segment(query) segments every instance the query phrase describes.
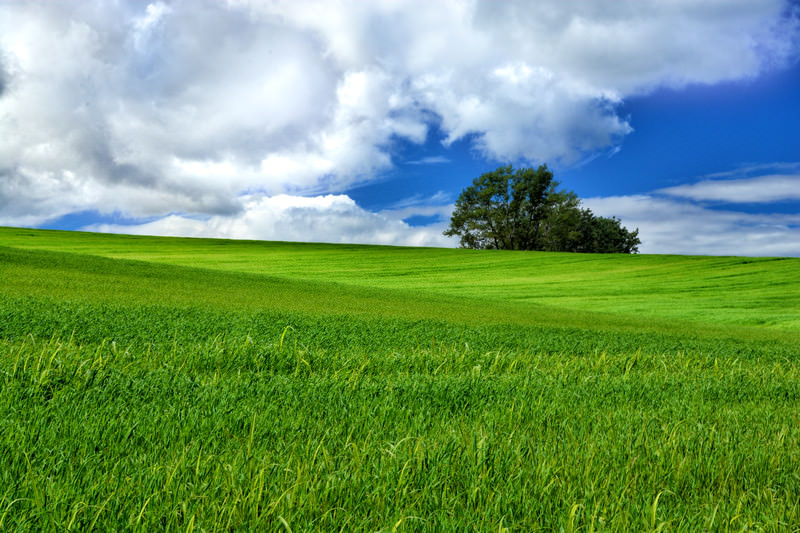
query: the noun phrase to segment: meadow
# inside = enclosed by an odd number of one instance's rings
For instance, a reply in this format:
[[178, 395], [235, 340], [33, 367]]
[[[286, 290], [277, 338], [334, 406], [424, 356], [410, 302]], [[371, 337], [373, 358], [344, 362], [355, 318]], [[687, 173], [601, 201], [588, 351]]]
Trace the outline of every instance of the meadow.
[[800, 531], [800, 260], [788, 258], [585, 255], [163, 238], [0, 228], [0, 531]]

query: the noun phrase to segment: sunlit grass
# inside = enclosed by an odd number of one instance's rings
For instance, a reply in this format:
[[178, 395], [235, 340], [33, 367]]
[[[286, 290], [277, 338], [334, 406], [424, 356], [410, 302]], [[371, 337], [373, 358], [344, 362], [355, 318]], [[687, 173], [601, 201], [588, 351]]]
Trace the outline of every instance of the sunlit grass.
[[800, 258], [764, 258], [545, 253], [291, 243], [126, 236], [0, 228], [0, 245], [78, 253], [276, 277], [287, 280], [331, 282], [370, 288], [406, 290], [493, 302], [515, 302], [580, 311], [598, 311], [630, 316], [800, 330]]
[[[796, 301], [798, 272], [784, 267], [798, 263], [738, 258], [578, 257], [562, 254], [473, 254], [460, 251], [157, 239], [3, 230], [0, 242], [0, 531], [506, 531], [794, 531], [800, 523], [800, 375]], [[662, 288], [654, 306], [644, 311], [615, 309], [614, 293], [646, 307], [638, 287]], [[554, 293], [582, 276], [574, 295], [539, 303], [517, 292]], [[730, 290], [719, 294], [715, 305], [730, 312], [714, 313], [711, 293], [699, 286], [715, 279]], [[694, 310], [677, 317], [658, 308], [670, 299]], [[234, 248], [215, 257], [213, 247]], [[466, 283], [472, 268], [477, 284]]]

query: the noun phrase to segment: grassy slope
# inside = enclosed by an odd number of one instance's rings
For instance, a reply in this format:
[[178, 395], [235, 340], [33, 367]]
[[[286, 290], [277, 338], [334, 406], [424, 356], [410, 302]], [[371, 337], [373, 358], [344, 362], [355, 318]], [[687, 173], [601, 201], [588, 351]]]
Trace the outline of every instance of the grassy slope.
[[571, 310], [609, 312], [625, 316], [675, 319], [710, 324], [752, 325], [800, 331], [800, 259], [678, 256], [642, 256], [501, 252], [477, 252], [464, 250], [263, 242], [123, 236], [0, 228], [0, 245], [34, 249], [63, 251], [277, 277], [284, 279], [328, 282], [382, 289], [396, 289], [498, 302], [562, 308]]
[[[723, 530], [744, 529], [792, 530], [800, 521], [800, 345], [797, 326], [798, 262], [728, 258], [634, 257], [472, 253], [463, 251], [145, 238], [0, 229], [0, 464], [0, 530], [272, 530], [290, 525], [294, 530], [571, 530]], [[597, 310], [581, 310], [581, 296]], [[631, 312], [618, 302], [643, 305]]]

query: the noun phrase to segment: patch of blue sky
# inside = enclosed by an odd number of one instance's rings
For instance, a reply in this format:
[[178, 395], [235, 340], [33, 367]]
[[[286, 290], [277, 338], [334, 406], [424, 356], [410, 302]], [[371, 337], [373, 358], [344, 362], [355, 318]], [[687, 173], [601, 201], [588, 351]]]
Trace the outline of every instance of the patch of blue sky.
[[441, 215], [435, 214], [437, 215], [413, 215], [402, 220], [411, 227], [421, 227], [426, 226], [437, 223], [442, 221]]
[[[394, 166], [383, 174], [381, 179], [354, 187], [343, 192], [355, 200], [358, 205], [368, 210], [377, 211], [393, 207], [410, 198], [419, 199], [419, 203], [429, 203], [428, 199], [437, 198], [436, 203], [446, 203], [455, 201], [460, 191], [482, 173], [492, 170], [498, 166], [499, 162], [485, 159], [474, 148], [475, 135], [469, 135], [446, 146], [442, 143], [446, 135], [440, 128], [438, 123], [434, 121], [430, 125], [425, 143], [417, 144], [402, 138], [394, 138], [392, 154]], [[441, 191], [447, 191], [447, 198], [442, 197]]]
[[105, 213], [95, 210], [84, 210], [71, 213], [49, 220], [44, 223], [36, 227], [43, 229], [48, 229], [78, 231], [97, 226], [109, 225], [120, 226], [137, 226], [163, 219], [172, 215], [178, 215], [184, 218], [196, 220], [206, 220], [211, 217], [207, 215], [196, 215], [180, 213], [172, 213], [165, 215], [138, 217], [129, 216], [118, 212]]
[[796, 162], [800, 156], [800, 64], [789, 69], [765, 75], [754, 80], [724, 83], [712, 86], [694, 86], [679, 90], [662, 89], [648, 95], [627, 99], [619, 111], [628, 118], [635, 131], [626, 136], [614, 157], [598, 157], [583, 166], [561, 169], [557, 177], [582, 197], [647, 193], [655, 189], [695, 182], [709, 175], [751, 168], [749, 175], [764, 174], [754, 167]]
[[84, 210], [67, 214], [48, 221], [38, 227], [47, 229], [70, 230], [80, 230], [91, 225], [107, 224], [124, 225], [143, 224], [163, 217], [147, 217], [139, 218], [127, 216], [117, 212], [111, 213], [103, 213], [96, 210]]

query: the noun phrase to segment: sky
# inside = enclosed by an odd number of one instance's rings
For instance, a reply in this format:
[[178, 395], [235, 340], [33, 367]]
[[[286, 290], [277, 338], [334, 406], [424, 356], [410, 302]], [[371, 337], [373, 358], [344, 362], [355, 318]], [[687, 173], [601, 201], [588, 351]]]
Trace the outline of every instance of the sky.
[[785, 0], [655, 0], [600, 2], [594, 0], [280, 1], [0, 1], [0, 225], [140, 234], [320, 242], [454, 247], [458, 239], [442, 236], [460, 191], [482, 173], [509, 163], [517, 167], [548, 165], [563, 188], [574, 191], [595, 214], [618, 217], [628, 229], [639, 228], [642, 253], [715, 255], [800, 256], [800, 2]]

